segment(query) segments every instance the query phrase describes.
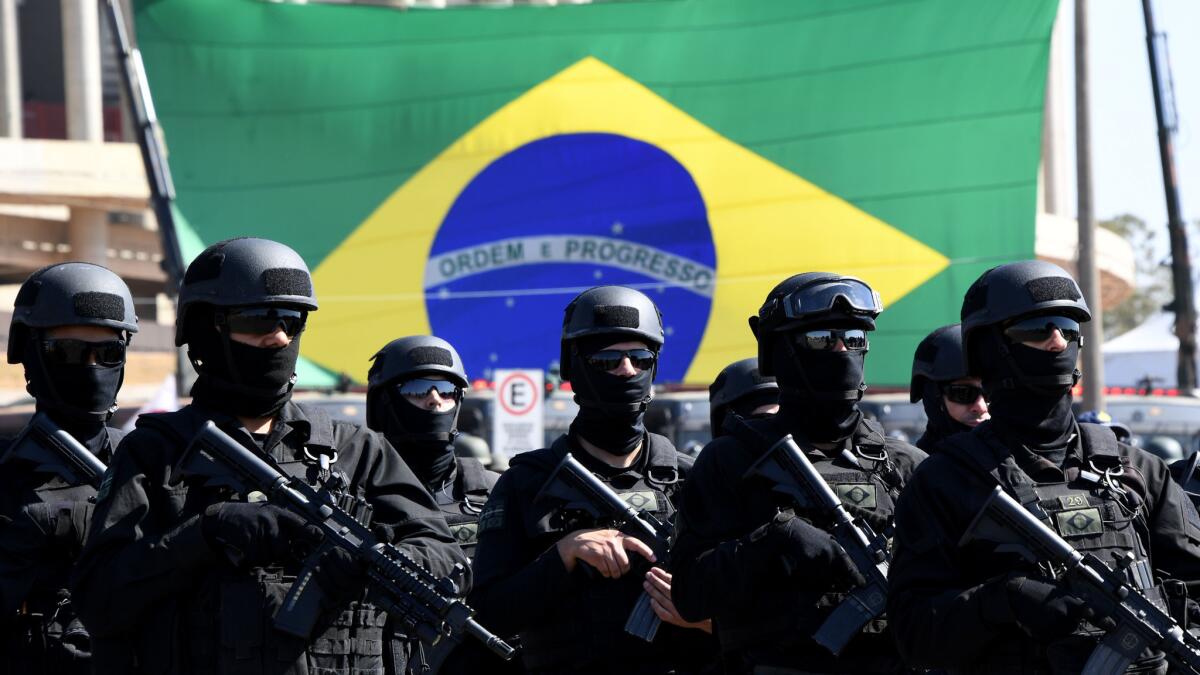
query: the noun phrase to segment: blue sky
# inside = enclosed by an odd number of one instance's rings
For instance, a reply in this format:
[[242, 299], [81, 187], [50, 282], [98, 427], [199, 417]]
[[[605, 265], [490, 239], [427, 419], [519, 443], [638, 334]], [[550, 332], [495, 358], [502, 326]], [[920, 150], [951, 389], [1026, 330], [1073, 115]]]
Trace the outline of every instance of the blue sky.
[[[1165, 229], [1166, 213], [1159, 159], [1153, 101], [1148, 68], [1141, 0], [1090, 0], [1089, 8], [1093, 173], [1095, 212], [1099, 220], [1129, 212]], [[1200, 3], [1196, 0], [1153, 0], [1158, 31], [1166, 32], [1180, 128], [1175, 138], [1176, 166], [1184, 218], [1189, 222], [1200, 220]], [[1200, 235], [1194, 226], [1188, 230], [1193, 250], [1200, 250]], [[1062, 16], [1074, 24], [1074, 0], [1060, 0], [1068, 6]], [[1073, 55], [1073, 28], [1064, 34], [1071, 41], [1068, 51]], [[1074, 116], [1072, 104], [1069, 123], [1073, 134]]]

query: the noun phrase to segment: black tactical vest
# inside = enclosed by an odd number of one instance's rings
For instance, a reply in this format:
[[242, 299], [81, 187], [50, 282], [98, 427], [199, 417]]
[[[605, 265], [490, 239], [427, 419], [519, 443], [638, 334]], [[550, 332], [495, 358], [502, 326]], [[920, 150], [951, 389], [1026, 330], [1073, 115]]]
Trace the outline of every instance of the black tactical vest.
[[[384, 663], [386, 614], [364, 602], [352, 601], [338, 615], [325, 618], [317, 625], [325, 630], [308, 641], [275, 630], [272, 620], [295, 579], [298, 562], [280, 568], [255, 568], [249, 571], [223, 569], [204, 576], [193, 595], [179, 601], [178, 658], [184, 672], [236, 675], [309, 674], [318, 675], [384, 675]], [[317, 486], [321, 477], [317, 458], [321, 455], [334, 456], [332, 423], [321, 410], [305, 407], [303, 411], [311, 425], [310, 441], [302, 448], [289, 448], [281, 442], [286, 459], [270, 459], [283, 474], [303, 478], [311, 485]], [[142, 416], [140, 423], [179, 441], [181, 450], [198, 431], [205, 418], [187, 407], [177, 412]], [[210, 504], [243, 499], [228, 490], [183, 483], [176, 487], [170, 498], [182, 503], [181, 514], [202, 514]], [[339, 470], [335, 461], [330, 470]]]
[[456, 461], [456, 470], [453, 483], [440, 490], [435, 491], [433, 495], [457, 542], [469, 559], [472, 559], [477, 541], [479, 516], [494, 484], [495, 473], [492, 480], [488, 481], [488, 472], [478, 460], [472, 458], [458, 457]]
[[[1147, 486], [1123, 463], [1114, 434], [1103, 425], [1079, 424], [1081, 467], [1065, 469], [1063, 481], [1037, 482], [1019, 467], [1002, 440], [993, 433], [958, 434], [944, 443], [950, 454], [977, 474], [986, 474], [1082, 554], [1092, 554], [1111, 566], [1115, 556], [1132, 559], [1125, 572], [1130, 583], [1164, 610], [1169, 612], [1162, 586], [1156, 583], [1149, 553], [1149, 527], [1144, 508]], [[995, 654], [971, 673], [1043, 672], [1048, 663], [1054, 673], [1080, 670], [1103, 631], [1084, 621], [1073, 635], [1046, 646], [1028, 639], [999, 646]], [[972, 574], [982, 578], [1022, 569], [1033, 575], [1040, 573], [1036, 567], [1008, 556], [996, 557], [986, 544], [971, 544], [964, 552], [964, 564], [972, 567]], [[1128, 672], [1160, 672], [1164, 666], [1162, 656], [1147, 656]]]
[[[0, 639], [0, 672], [16, 675], [70, 675], [90, 673], [91, 640], [87, 630], [78, 619], [66, 588], [74, 559], [56, 559], [37, 562], [48, 570], [42, 575], [44, 579], [32, 588], [20, 607], [18, 616]], [[22, 506], [37, 503], [56, 504], [49, 526], [53, 528], [55, 540], [75, 540], [75, 553], [82, 549], [90, 523], [96, 489], [87, 484], [72, 484], [55, 475], [30, 473], [18, 476], [19, 468], [6, 466], [12, 480], [4, 480], [3, 511], [14, 511]], [[99, 456], [107, 464], [124, 433], [116, 428], [107, 428], [107, 445]]]
[[[641, 576], [649, 568], [636, 566], [620, 579], [606, 579], [590, 570], [589, 582], [578, 591], [561, 599], [559, 619], [520, 633], [524, 665], [531, 671], [570, 672], [612, 660], [617, 653], [628, 653], [634, 640], [623, 632], [623, 626], [642, 590]], [[645, 473], [633, 480], [629, 471], [612, 480], [597, 476], [634, 508], [651, 514], [664, 523], [674, 522], [675, 508], [672, 500], [677, 489], [682, 486], [677, 452], [666, 438], [648, 433], [648, 460]], [[547, 501], [534, 502], [526, 511], [526, 536], [535, 541], [555, 542], [572, 531], [600, 526], [582, 514], [563, 511], [560, 504]], [[568, 450], [567, 437], [563, 435], [546, 451], [521, 454], [513, 459], [510, 468], [533, 462], [544, 477], [548, 477]], [[660, 630], [656, 643], [669, 631]], [[631, 664], [629, 672], [638, 672], [637, 664]], [[629, 658], [637, 660], [638, 654], [629, 653]]]
[[[828, 453], [800, 445], [815, 468], [851, 515], [869, 525], [873, 531], [891, 539], [896, 502], [904, 483], [884, 445], [851, 445], [844, 450]], [[808, 636], [820, 626], [826, 616], [844, 600], [850, 588], [837, 588], [822, 594], [810, 611], [799, 617], [787, 615], [765, 619], [766, 623], [732, 627], [721, 627], [719, 635], [724, 650], [734, 650], [762, 642], [763, 630], [786, 631], [795, 636]], [[780, 439], [766, 437], [735, 414], [726, 424], [725, 429], [736, 437], [746, 451], [758, 458]], [[887, 625], [886, 618], [881, 617], [867, 623], [861, 633], [875, 635], [885, 632]], [[795, 510], [790, 502], [780, 501], [776, 508], [807, 518], [810, 514]], [[870, 427], [875, 423], [865, 420], [860, 423]]]

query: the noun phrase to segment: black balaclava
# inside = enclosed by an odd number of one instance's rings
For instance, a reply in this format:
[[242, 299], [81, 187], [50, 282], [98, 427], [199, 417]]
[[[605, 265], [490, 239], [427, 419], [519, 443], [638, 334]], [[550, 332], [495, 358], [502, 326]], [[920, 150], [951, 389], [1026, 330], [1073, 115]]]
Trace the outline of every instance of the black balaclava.
[[296, 378], [295, 369], [299, 354], [300, 335], [292, 338], [288, 346], [279, 348], [262, 348], [236, 342], [213, 326], [211, 312], [201, 312], [198, 306], [189, 313], [189, 326], [193, 329], [188, 332], [189, 355], [197, 369], [198, 377], [191, 392], [194, 402], [203, 407], [235, 416], [254, 417], [268, 417], [277, 413], [290, 398]]
[[927, 426], [924, 433], [915, 445], [928, 452], [934, 449], [941, 440], [958, 433], [971, 431], [971, 427], [960, 422], [951, 416], [945, 406], [940, 383], [925, 379], [922, 394], [922, 403], [928, 419]]
[[46, 413], [60, 426], [93, 451], [100, 451], [105, 444], [105, 425], [117, 408], [116, 398], [123, 382], [124, 366], [46, 364], [40, 344], [42, 336], [31, 333], [24, 353], [32, 356], [25, 359], [26, 390], [35, 398], [37, 410]]
[[372, 392], [368, 402], [373, 420], [381, 420], [382, 431], [387, 439], [426, 487], [432, 491], [440, 489], [451, 478], [455, 467], [453, 441], [458, 435], [456, 425], [461, 403], [450, 410], [438, 412], [413, 405], [394, 392], [396, 381], [383, 386], [382, 391]]
[[1063, 447], [1075, 432], [1076, 426], [1072, 409], [1071, 388], [1078, 378], [1076, 367], [1080, 344], [1072, 340], [1063, 352], [1050, 352], [1019, 344], [1010, 344], [995, 327], [982, 332], [977, 347], [979, 351], [983, 385], [989, 397], [989, 413], [997, 429], [1035, 450], [1050, 450]]
[[864, 371], [866, 351], [847, 351], [841, 352], [808, 350], [794, 346], [788, 334], [777, 334], [773, 340], [772, 351], [773, 369], [779, 388], [780, 418], [810, 441], [833, 442], [844, 439], [851, 435], [861, 419], [857, 404], [864, 390]]
[[644, 414], [651, 398], [655, 367], [628, 378], [613, 375], [589, 366], [585, 357], [613, 344], [628, 340], [628, 336], [618, 335], [593, 336], [576, 340], [570, 352], [570, 380], [575, 399], [580, 408], [568, 431], [573, 438], [582, 437], [605, 451], [615, 455], [626, 455], [634, 451], [645, 436]]

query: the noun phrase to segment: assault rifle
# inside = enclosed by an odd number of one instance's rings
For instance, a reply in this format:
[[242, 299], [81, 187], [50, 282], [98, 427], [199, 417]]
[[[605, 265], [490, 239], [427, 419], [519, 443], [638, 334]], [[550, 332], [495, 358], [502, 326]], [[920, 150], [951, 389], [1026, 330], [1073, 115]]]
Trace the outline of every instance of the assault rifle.
[[[564, 502], [566, 509], [584, 511], [599, 525], [607, 525], [637, 538], [651, 548], [655, 555], [657, 564], [668, 565], [671, 529], [651, 514], [635, 509], [567, 452], [539, 492], [534, 501], [549, 497]], [[654, 640], [661, 621], [652, 609], [650, 596], [643, 591], [625, 624], [625, 632], [648, 642]]]
[[107, 467], [99, 459], [67, 432], [59, 427], [43, 412], [37, 412], [0, 459], [0, 465], [19, 459], [34, 464], [37, 471], [56, 474], [72, 485], [87, 484], [98, 490]]
[[857, 520], [846, 511], [840, 500], [789, 434], [778, 441], [746, 472], [745, 478], [761, 477], [773, 484], [774, 491], [784, 494], [792, 501], [798, 510], [814, 514], [831, 525], [830, 531], [867, 583], [854, 589], [829, 615], [813, 636], [813, 640], [835, 655], [839, 654], [849, 642], [870, 621], [880, 616], [885, 611], [888, 588], [887, 578], [889, 562], [886, 540], [882, 535], [875, 534], [867, 523]]
[[438, 578], [391, 543], [380, 542], [365, 524], [342, 509], [328, 489], [312, 487], [300, 479], [289, 477], [208, 420], [177, 463], [173, 476], [176, 481], [189, 476], [205, 479], [205, 485], [228, 487], [243, 495], [257, 491], [266, 496], [269, 502], [303, 517], [321, 532], [321, 540], [304, 563], [274, 619], [274, 626], [285, 633], [309, 639], [318, 620], [323, 593], [315, 577], [317, 563], [325, 552], [336, 547], [351, 553], [368, 571], [368, 599], [394, 618], [407, 633], [433, 645], [444, 638], [459, 641], [464, 633], [484, 643], [493, 652], [508, 661], [514, 654], [513, 648], [472, 619], [474, 611], [458, 597], [459, 589], [451, 578]]
[[1200, 641], [1188, 633], [1165, 611], [1146, 597], [1136, 585], [1130, 583], [1126, 571], [1135, 561], [1131, 553], [1128, 557], [1114, 555], [1117, 569], [1111, 568], [1093, 554], [1082, 555], [1039, 519], [997, 486], [961, 539], [960, 546], [975, 540], [999, 545], [996, 552], [1019, 554], [1031, 563], [1048, 565], [1064, 589], [1085, 602], [1092, 614], [1088, 621], [1106, 631], [1106, 635], [1091, 654], [1082, 671], [1085, 675], [1116, 675], [1123, 672], [1147, 649], [1162, 651], [1173, 666], [1187, 672], [1200, 673]]

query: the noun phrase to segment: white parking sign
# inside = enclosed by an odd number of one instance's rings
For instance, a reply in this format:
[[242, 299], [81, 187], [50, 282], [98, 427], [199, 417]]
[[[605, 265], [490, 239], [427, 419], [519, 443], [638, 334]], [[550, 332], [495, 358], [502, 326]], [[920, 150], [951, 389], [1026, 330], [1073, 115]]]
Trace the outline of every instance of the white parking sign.
[[543, 444], [543, 422], [544, 388], [543, 371], [536, 369], [496, 370], [493, 375], [496, 386], [495, 406], [493, 412], [493, 431], [494, 449], [510, 457], [516, 454], [540, 448]]

